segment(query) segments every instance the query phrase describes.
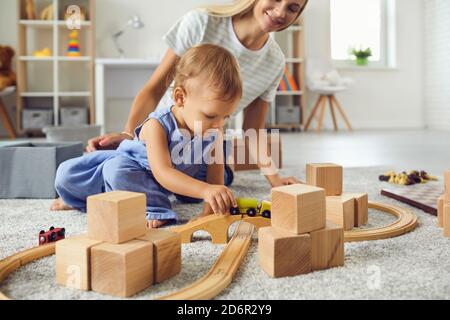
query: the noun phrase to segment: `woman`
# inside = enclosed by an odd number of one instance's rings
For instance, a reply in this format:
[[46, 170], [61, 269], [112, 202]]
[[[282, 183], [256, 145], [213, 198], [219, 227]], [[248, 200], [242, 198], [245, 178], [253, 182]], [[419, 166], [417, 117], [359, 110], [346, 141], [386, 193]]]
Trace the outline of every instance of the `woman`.
[[[284, 30], [297, 20], [309, 0], [237, 0], [230, 5], [208, 7], [202, 10], [193, 10], [184, 15], [163, 38], [169, 47], [162, 61], [148, 82], [135, 98], [124, 132], [103, 135], [89, 140], [87, 151], [91, 152], [100, 149], [116, 149], [122, 140], [134, 138], [134, 129], [155, 109], [162, 98], [169, 99], [171, 95], [168, 89], [171, 71], [175, 65], [178, 58], [191, 47], [203, 43], [211, 43], [220, 45], [233, 53], [238, 61], [244, 85], [244, 93], [240, 104], [235, 113], [244, 110], [244, 118], [243, 129], [263, 129], [270, 101], [274, 99], [279, 84], [284, 72], [285, 58], [278, 45], [269, 33]], [[277, 173], [265, 175], [272, 187], [301, 182], [293, 177], [280, 177]], [[233, 178], [231, 170], [226, 170], [225, 182], [228, 186]], [[259, 151], [253, 149], [249, 151], [254, 155]]]

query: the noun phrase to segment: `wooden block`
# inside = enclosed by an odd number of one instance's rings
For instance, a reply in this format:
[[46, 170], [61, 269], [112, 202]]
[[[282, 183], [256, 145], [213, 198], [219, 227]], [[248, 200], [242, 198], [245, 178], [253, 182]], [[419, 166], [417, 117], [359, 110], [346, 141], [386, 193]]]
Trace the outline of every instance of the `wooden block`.
[[438, 226], [441, 228], [445, 227], [444, 226], [443, 219], [444, 215], [444, 211], [445, 195], [441, 195], [438, 199], [437, 205], [438, 211], [437, 215], [438, 219]]
[[[259, 168], [254, 159], [252, 161], [250, 158], [249, 148], [249, 144], [253, 142], [247, 137], [243, 139], [234, 138], [231, 143], [232, 143], [232, 151], [230, 155], [227, 159], [227, 164], [235, 171], [258, 170]], [[267, 155], [272, 157], [272, 151], [277, 155], [272, 158], [273, 162], [274, 161], [276, 168], [281, 169], [282, 167], [282, 156], [281, 137], [278, 135], [274, 135], [268, 134], [267, 137], [262, 137], [267, 140]]]
[[306, 169], [306, 184], [314, 186], [324, 188], [327, 196], [341, 195], [343, 190], [343, 167], [335, 164], [324, 163], [322, 164], [307, 164]]
[[446, 170], [444, 174], [444, 190], [445, 200], [446, 202], [450, 202], [450, 170]]
[[178, 274], [181, 270], [181, 237], [178, 233], [160, 229], [154, 229], [147, 231], [145, 236], [139, 238], [139, 240], [148, 241], [153, 244], [154, 279], [155, 283], [160, 283]]
[[145, 235], [147, 230], [146, 225], [146, 198], [145, 194], [122, 191], [115, 191], [88, 197], [87, 201], [88, 223], [88, 237], [92, 239], [116, 244], [125, 242], [139, 237]]
[[443, 227], [444, 225], [444, 236], [450, 238], [450, 203], [445, 203], [444, 206]]
[[146, 241], [135, 240], [126, 243], [118, 244], [103, 243], [92, 248], [91, 253], [91, 282], [93, 291], [114, 296], [123, 297], [129, 297], [151, 286], [154, 282], [153, 267], [153, 244]]
[[330, 221], [327, 221], [325, 229], [315, 231], [310, 233], [311, 237], [311, 244], [312, 248], [311, 253], [311, 262], [313, 271], [327, 269], [344, 265], [344, 231], [342, 227]]
[[56, 242], [56, 282], [61, 285], [81, 290], [89, 291], [91, 288], [90, 265], [91, 257], [91, 248], [101, 243], [101, 241], [87, 239], [87, 236], [80, 236], [78, 237], [70, 238]]
[[326, 196], [326, 219], [327, 219], [344, 228], [344, 231], [352, 230], [355, 224], [354, 220], [355, 214], [355, 201], [353, 197], [348, 195], [343, 195], [339, 196]]
[[309, 234], [297, 235], [286, 233], [279, 229], [271, 227], [260, 228], [258, 234], [258, 252], [260, 267], [270, 276], [275, 278], [299, 275], [311, 272], [311, 237]]
[[298, 235], [325, 228], [325, 219], [326, 215], [325, 206], [325, 193], [324, 189], [302, 184], [297, 184], [273, 188], [271, 192], [272, 201], [271, 224], [272, 226]]
[[368, 195], [367, 193], [355, 194], [346, 193], [344, 194], [354, 198], [355, 203], [354, 204], [354, 227], [359, 227], [367, 224], [368, 222]]

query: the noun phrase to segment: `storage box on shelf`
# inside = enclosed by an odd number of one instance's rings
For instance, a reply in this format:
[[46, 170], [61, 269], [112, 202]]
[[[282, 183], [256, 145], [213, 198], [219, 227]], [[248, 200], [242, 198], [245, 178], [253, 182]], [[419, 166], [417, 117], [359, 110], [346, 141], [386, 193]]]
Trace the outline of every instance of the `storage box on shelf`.
[[[275, 39], [282, 49], [286, 57], [286, 67], [285, 76], [280, 87], [275, 99], [271, 104], [266, 125], [268, 129], [291, 129], [298, 130], [303, 126], [304, 108], [306, 103], [305, 94], [304, 39], [304, 20], [300, 19], [295, 24], [283, 31], [275, 34]], [[286, 86], [281, 85], [286, 82]]]

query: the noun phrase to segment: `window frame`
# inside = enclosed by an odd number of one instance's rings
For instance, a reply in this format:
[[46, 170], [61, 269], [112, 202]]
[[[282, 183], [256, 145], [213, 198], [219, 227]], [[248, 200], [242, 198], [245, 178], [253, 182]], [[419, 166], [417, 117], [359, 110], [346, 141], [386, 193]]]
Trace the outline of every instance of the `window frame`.
[[[381, 20], [380, 27], [381, 25], [380, 36], [380, 61], [373, 61], [369, 60], [369, 64], [363, 68], [382, 69], [383, 68], [396, 68], [396, 0], [380, 0], [381, 10]], [[330, 59], [337, 68], [362, 68], [362, 67], [356, 65], [355, 60], [349, 59], [351, 58], [341, 60], [339, 59], [333, 59], [332, 54], [331, 21], [331, 4], [329, 8], [330, 28]]]

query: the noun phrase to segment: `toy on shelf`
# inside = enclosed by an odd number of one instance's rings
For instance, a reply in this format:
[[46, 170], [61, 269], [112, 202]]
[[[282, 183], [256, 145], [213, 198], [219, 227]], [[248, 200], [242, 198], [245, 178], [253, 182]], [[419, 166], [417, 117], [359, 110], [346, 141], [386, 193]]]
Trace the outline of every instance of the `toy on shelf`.
[[[77, 11], [71, 10], [73, 6], [71, 5], [67, 5], [64, 10], [64, 20], [68, 20], [72, 18], [75, 13], [77, 16], [76, 18], [80, 20], [78, 21], [86, 21], [87, 19], [86, 9], [83, 6], [77, 5]], [[78, 10], [79, 8], [79, 12]]]
[[79, 57], [81, 56], [78, 37], [79, 35], [78, 31], [74, 30], [70, 33], [69, 37], [70, 39], [68, 44], [68, 48], [66, 56], [71, 57]]
[[51, 49], [47, 48], [45, 48], [41, 50], [37, 50], [33, 52], [33, 56], [36, 57], [50, 57], [52, 56], [52, 52]]
[[398, 174], [393, 171], [391, 171], [379, 176], [379, 180], [395, 184], [404, 185], [412, 185], [420, 183], [426, 183], [429, 181], [435, 181], [439, 180], [435, 177], [422, 170], [422, 171], [413, 170], [408, 173], [404, 171], [404, 172]]
[[16, 85], [16, 74], [13, 70], [12, 62], [15, 54], [14, 49], [8, 46], [0, 46], [0, 92], [4, 90], [5, 88]]
[[39, 241], [39, 245], [42, 245], [58, 241], [64, 239], [65, 239], [65, 228], [56, 228], [52, 226], [48, 231], [41, 230], [38, 237]]
[[46, 21], [53, 20], [54, 18], [54, 14], [53, 16], [54, 10], [53, 4], [50, 4], [41, 11], [40, 15], [40, 19], [43, 20], [48, 20]]
[[36, 18], [35, 7], [34, 0], [27, 0], [26, 3], [25, 11], [26, 15], [26, 19], [31, 20], [35, 20]]
[[278, 88], [278, 91], [298, 91], [299, 89], [297, 83], [292, 75], [288, 69], [286, 65], [284, 69], [284, 74], [282, 79]]
[[263, 201], [259, 202], [257, 198], [238, 198], [236, 199], [238, 206], [230, 209], [230, 213], [233, 215], [246, 214], [251, 217], [258, 215], [262, 216], [262, 217], [270, 219], [271, 215], [271, 202], [267, 201]]

